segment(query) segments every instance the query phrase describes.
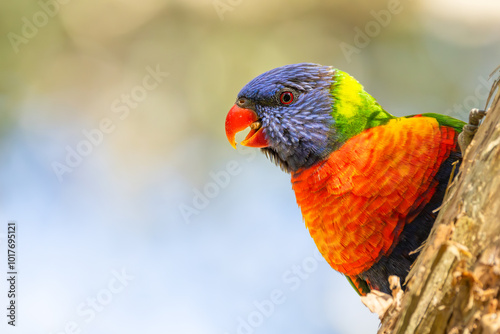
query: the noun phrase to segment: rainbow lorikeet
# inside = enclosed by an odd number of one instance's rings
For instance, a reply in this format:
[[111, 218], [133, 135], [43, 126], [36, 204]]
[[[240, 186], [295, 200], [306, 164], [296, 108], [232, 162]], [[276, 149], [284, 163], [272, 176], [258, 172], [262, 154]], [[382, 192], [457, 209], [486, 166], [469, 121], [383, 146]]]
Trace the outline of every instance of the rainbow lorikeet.
[[271, 160], [291, 175], [291, 182], [306, 225], [319, 250], [332, 268], [344, 274], [361, 295], [373, 289], [390, 293], [388, 277], [396, 274], [403, 283], [416, 256], [415, 252], [428, 237], [436, 217], [436, 211], [442, 203], [451, 174], [458, 169], [462, 157], [457, 137], [466, 123], [444, 115], [428, 113], [403, 117], [395, 117], [383, 109], [351, 75], [332, 67], [302, 62], [277, 68], [255, 77], [239, 92], [236, 102], [227, 115], [225, 126], [227, 138], [236, 149], [235, 134], [250, 126], [250, 131], [241, 145], [260, 148]]

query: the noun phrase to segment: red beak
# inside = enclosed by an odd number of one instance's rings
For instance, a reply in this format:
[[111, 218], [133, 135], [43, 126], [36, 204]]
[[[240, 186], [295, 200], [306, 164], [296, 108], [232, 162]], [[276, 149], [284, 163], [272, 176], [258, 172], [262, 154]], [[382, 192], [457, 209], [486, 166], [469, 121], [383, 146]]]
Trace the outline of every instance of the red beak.
[[242, 108], [235, 104], [230, 110], [226, 117], [225, 126], [226, 135], [231, 145], [236, 149], [235, 134], [249, 127], [252, 129], [241, 143], [241, 145], [252, 147], [261, 148], [269, 146], [269, 144], [267, 140], [261, 123], [258, 119], [257, 115], [253, 110]]

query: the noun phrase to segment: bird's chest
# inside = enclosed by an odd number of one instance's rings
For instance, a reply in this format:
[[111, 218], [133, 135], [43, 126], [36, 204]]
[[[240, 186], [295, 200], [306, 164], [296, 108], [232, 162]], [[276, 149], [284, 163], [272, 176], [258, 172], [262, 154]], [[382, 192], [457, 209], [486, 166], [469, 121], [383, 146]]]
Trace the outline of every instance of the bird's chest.
[[456, 146], [456, 133], [452, 128], [440, 127], [435, 120], [424, 117], [392, 120], [386, 125], [369, 129], [347, 141], [341, 148], [331, 153], [327, 159], [309, 168], [292, 173], [292, 184], [307, 227], [321, 253], [333, 268], [347, 275], [357, 275], [368, 269], [382, 256], [390, 253], [397, 242], [405, 224], [412, 221], [422, 207], [432, 199], [437, 182], [434, 177], [442, 163]]
[[[320, 165], [304, 173], [292, 175], [292, 182], [297, 202], [300, 207], [307, 227], [318, 248], [325, 258], [334, 269], [347, 275], [356, 275], [366, 270], [378, 260], [379, 254], [391, 248], [395, 235], [395, 230], [400, 218], [397, 214], [383, 214], [387, 204], [384, 198], [375, 193], [362, 195], [352, 191], [348, 183], [353, 180], [345, 179], [345, 172], [333, 169], [329, 166]], [[371, 181], [360, 176], [354, 180], [361, 183]]]

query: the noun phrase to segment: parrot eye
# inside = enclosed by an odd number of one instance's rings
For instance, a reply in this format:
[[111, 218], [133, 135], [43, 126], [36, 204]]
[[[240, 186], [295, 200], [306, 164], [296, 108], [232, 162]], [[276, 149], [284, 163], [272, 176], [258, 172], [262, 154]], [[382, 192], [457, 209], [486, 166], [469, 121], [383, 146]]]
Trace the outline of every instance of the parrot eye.
[[293, 93], [289, 91], [284, 91], [286, 92], [282, 92], [280, 96], [280, 102], [283, 104], [287, 105], [293, 102], [294, 98], [294, 97]]

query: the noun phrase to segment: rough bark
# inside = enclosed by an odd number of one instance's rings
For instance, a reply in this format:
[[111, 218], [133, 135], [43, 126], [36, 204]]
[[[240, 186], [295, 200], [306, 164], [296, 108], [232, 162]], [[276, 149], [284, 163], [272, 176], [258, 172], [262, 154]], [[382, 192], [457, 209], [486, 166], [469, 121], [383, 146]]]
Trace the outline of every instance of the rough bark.
[[408, 287], [402, 298], [392, 305], [383, 318], [378, 334], [471, 333], [500, 333], [500, 310], [498, 306], [500, 293], [500, 91], [496, 96], [488, 113], [466, 153], [458, 177], [454, 180], [438, 216], [432, 232], [409, 276]]

